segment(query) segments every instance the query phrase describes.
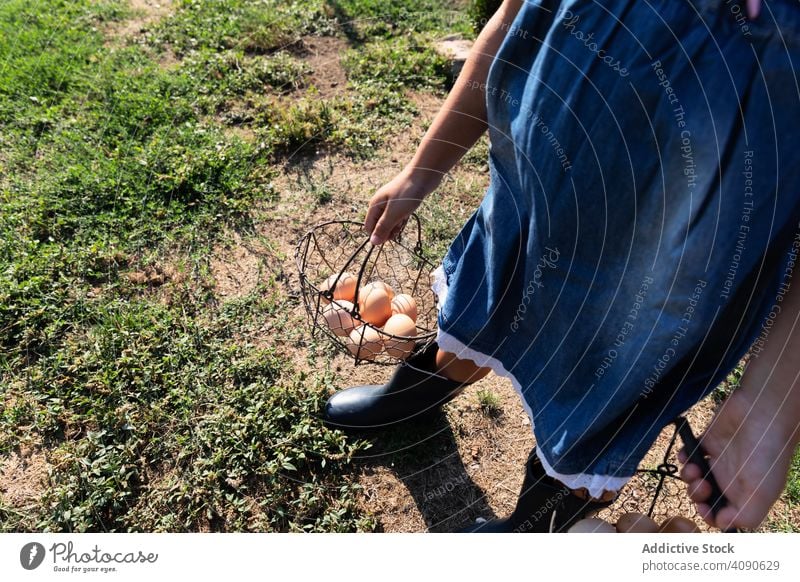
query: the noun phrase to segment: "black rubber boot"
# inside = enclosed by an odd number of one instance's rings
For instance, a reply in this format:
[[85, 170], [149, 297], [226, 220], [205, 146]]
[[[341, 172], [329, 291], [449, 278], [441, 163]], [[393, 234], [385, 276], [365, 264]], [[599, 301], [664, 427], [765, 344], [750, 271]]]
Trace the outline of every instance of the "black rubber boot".
[[546, 474], [533, 448], [526, 464], [526, 472], [518, 502], [512, 514], [507, 518], [478, 523], [463, 530], [462, 533], [556, 533], [565, 532], [578, 521], [587, 517], [591, 512], [599, 510], [609, 505], [614, 501], [600, 502], [583, 500], [573, 494], [571, 490]]
[[467, 384], [454, 381], [434, 373], [436, 366], [435, 357], [439, 346], [434, 342], [424, 350], [412, 355], [409, 359], [398, 366], [390, 380], [384, 385], [367, 385], [348, 388], [340, 391], [331, 396], [326, 405], [325, 420], [328, 425], [345, 430], [360, 430], [372, 428], [385, 428], [390, 425], [412, 419], [422, 414], [436, 409], [456, 396]]

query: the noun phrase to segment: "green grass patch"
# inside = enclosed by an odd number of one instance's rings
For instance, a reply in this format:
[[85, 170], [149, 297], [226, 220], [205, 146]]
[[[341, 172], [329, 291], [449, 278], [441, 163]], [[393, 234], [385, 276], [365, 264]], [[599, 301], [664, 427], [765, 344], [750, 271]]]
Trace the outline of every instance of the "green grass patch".
[[401, 0], [394, 2], [384, 2], [380, 0], [329, 0], [327, 3], [344, 28], [352, 38], [362, 40], [369, 38], [383, 38], [417, 32], [446, 34], [457, 33], [468, 35], [472, 33], [469, 17], [461, 2], [434, 0]]
[[179, 4], [179, 8], [155, 33], [155, 42], [169, 44], [180, 56], [202, 48], [217, 51], [235, 49], [254, 54], [268, 53], [290, 45], [304, 34], [331, 34], [335, 29], [335, 23], [332, 17], [332, 12], [325, 2], [317, 0], [299, 0], [289, 3], [272, 0], [219, 0], [212, 2], [201, 0], [184, 0]]
[[358, 487], [338, 476], [359, 445], [347, 443], [342, 434], [325, 429], [318, 418], [326, 383], [289, 375], [275, 352], [231, 341], [230, 334], [237, 326], [237, 310], [222, 311], [209, 325], [201, 314], [187, 316], [183, 309], [169, 309], [153, 301], [96, 302], [85, 306], [84, 325], [66, 339], [61, 349], [27, 369], [27, 378], [16, 379], [18, 405], [2, 415], [4, 437], [0, 450], [9, 450], [20, 427], [36, 431], [45, 442], [59, 443], [52, 454], [56, 461], [49, 490], [36, 519], [6, 521], [3, 528], [57, 531], [195, 531], [200, 529], [273, 531], [362, 529], [371, 527], [369, 521], [357, 514], [353, 499]]
[[443, 89], [447, 83], [448, 61], [430, 48], [430, 43], [422, 39], [411, 39], [407, 37], [399, 37], [384, 41], [367, 43], [351, 51], [345, 56], [343, 64], [350, 78], [356, 81], [364, 81], [371, 80], [381, 82], [390, 87], [406, 87], [436, 89]]
[[789, 472], [786, 490], [787, 497], [791, 504], [800, 504], [800, 451], [797, 451], [794, 456]]

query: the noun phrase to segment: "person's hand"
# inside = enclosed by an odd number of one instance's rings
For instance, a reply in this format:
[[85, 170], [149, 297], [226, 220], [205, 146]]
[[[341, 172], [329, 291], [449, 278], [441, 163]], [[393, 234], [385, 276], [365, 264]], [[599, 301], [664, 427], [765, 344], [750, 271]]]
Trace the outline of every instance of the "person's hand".
[[785, 487], [793, 450], [790, 428], [781, 426], [775, 419], [774, 411], [763, 410], [742, 388], [731, 394], [716, 414], [708, 428], [699, 440], [707, 455], [711, 471], [728, 501], [728, 505], [718, 511], [716, 517], [712, 516], [708, 501], [712, 487], [702, 477], [700, 468], [694, 464], [686, 464], [687, 457], [683, 448], [677, 455], [683, 465], [680, 475], [688, 483], [688, 495], [697, 505], [698, 512], [710, 526], [724, 530], [732, 528], [755, 529], [760, 525]]
[[761, 4], [761, 0], [747, 0], [747, 10], [748, 16], [751, 20], [757, 18], [760, 12]]
[[374, 194], [370, 200], [363, 230], [371, 234], [370, 240], [372, 244], [378, 245], [397, 236], [405, 225], [406, 221], [427, 195], [435, 189], [441, 178], [433, 178], [430, 173], [420, 174], [408, 171], [403, 171], [382, 187]]

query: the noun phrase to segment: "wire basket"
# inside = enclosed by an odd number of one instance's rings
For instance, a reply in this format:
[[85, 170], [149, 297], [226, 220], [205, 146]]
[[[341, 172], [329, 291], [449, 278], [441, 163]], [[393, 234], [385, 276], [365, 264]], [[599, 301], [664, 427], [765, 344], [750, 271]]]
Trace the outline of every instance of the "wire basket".
[[598, 517], [610, 523], [615, 523], [622, 514], [629, 513], [642, 513], [659, 523], [670, 517], [679, 516], [691, 519], [702, 532], [710, 529], [697, 512], [695, 504], [688, 497], [686, 483], [680, 478], [677, 462], [677, 439], [680, 434], [684, 446], [688, 449], [698, 446], [687, 420], [683, 417], [677, 417], [664, 430], [663, 434], [668, 435], [668, 443], [660, 463], [654, 468], [639, 469], [631, 480], [620, 492], [616, 500], [610, 507], [599, 512]]
[[[436, 337], [437, 299], [429, 284], [434, 265], [423, 255], [420, 220], [415, 214], [410, 217], [416, 228], [405, 228], [397, 238], [376, 246], [371, 244], [362, 223], [348, 220], [335, 220], [316, 225], [302, 237], [297, 246], [296, 258], [303, 301], [312, 329], [312, 337], [324, 336], [339, 350], [353, 357], [356, 365], [365, 361], [381, 364], [395, 364], [432, 343]], [[412, 296], [416, 309], [415, 330], [407, 336], [386, 331], [383, 323], [370, 314], [373, 306], [368, 303], [373, 287], [367, 287], [370, 283], [388, 285], [398, 301], [406, 300], [398, 295]], [[354, 283], [353, 295], [334, 297], [347, 285]]]

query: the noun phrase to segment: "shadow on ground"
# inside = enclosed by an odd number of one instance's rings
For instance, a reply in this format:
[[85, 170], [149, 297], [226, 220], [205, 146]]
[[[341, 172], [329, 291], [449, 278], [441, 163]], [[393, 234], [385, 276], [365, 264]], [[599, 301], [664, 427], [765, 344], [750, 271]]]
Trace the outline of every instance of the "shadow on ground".
[[[485, 492], [474, 482], [462, 461], [453, 431], [444, 413], [438, 411], [416, 421], [404, 423], [402, 427], [372, 433], [366, 436], [373, 446], [356, 458], [365, 472], [389, 470], [405, 485], [429, 532], [453, 532], [472, 524], [478, 516], [490, 519], [496, 516], [487, 502]], [[395, 498], [388, 498], [390, 493], [379, 490], [370, 492], [370, 507], [393, 503]], [[383, 494], [387, 499], [377, 499]]]

